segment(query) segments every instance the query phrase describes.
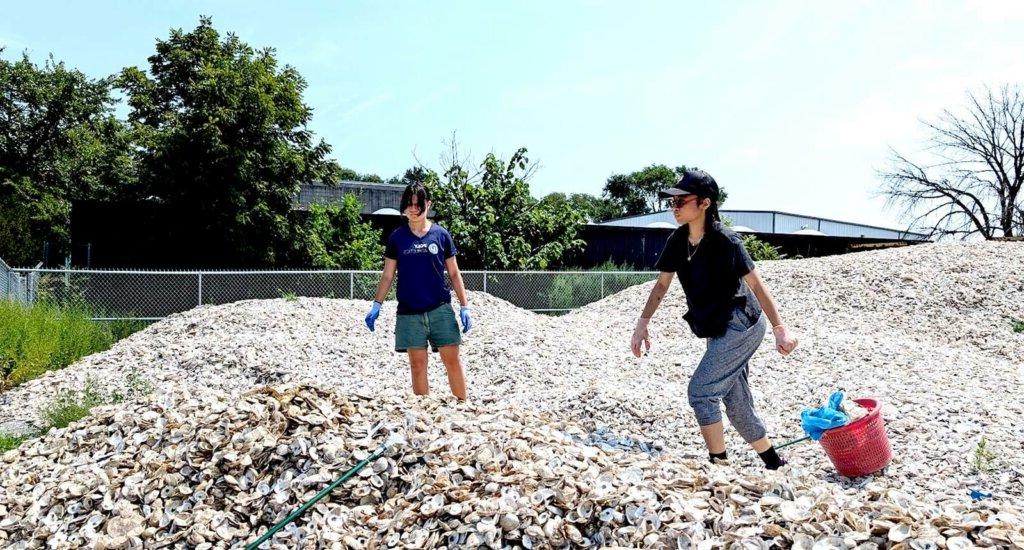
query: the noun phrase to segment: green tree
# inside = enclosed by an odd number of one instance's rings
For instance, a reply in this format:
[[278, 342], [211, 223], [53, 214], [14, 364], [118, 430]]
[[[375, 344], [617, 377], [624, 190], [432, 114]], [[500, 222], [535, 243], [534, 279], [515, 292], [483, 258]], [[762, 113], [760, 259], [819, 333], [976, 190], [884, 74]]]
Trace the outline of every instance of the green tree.
[[662, 209], [664, 201], [657, 196], [658, 191], [673, 186], [678, 178], [679, 174], [686, 168], [682, 166], [673, 170], [664, 165], [656, 164], [629, 174], [615, 174], [608, 178], [604, 187], [604, 196], [619, 205], [626, 216], [652, 212]]
[[545, 196], [541, 199], [541, 203], [555, 204], [566, 203], [570, 208], [574, 209], [582, 214], [585, 222], [588, 221], [597, 223], [624, 216], [622, 207], [612, 200], [583, 193], [574, 193], [567, 196], [563, 193], [555, 192]]
[[758, 261], [765, 261], [778, 260], [782, 258], [778, 248], [766, 242], [759, 239], [754, 235], [743, 235], [741, 239], [745, 248], [753, 260]]
[[375, 174], [361, 174], [349, 168], [340, 168], [338, 175], [338, 178], [343, 181], [356, 181], [360, 182], [383, 183], [384, 181], [381, 177]]
[[70, 242], [70, 223], [71, 201], [110, 196], [131, 184], [131, 159], [128, 153], [129, 138], [125, 127], [113, 114], [115, 102], [111, 95], [111, 79], [92, 79], [49, 58], [41, 68], [31, 62], [26, 53], [17, 61], [0, 60], [0, 231], [0, 256], [15, 264], [27, 264], [40, 258], [43, 242], [50, 242], [58, 254], [67, 253]]
[[344, 196], [341, 202], [327, 205], [311, 203], [308, 214], [298, 228], [295, 242], [299, 243], [299, 262], [313, 267], [329, 269], [346, 269], [369, 270], [381, 268], [384, 248], [381, 242], [381, 232], [361, 219], [362, 204], [356, 195], [349, 194]]
[[337, 180], [339, 166], [327, 158], [331, 147], [322, 140], [316, 142], [308, 126], [313, 112], [301, 99], [307, 83], [292, 66], [279, 67], [273, 48], [255, 50], [230, 32], [223, 39], [206, 16], [193, 31], [173, 30], [167, 40], [157, 40], [155, 54], [149, 58], [149, 75], [134, 66], [123, 70], [117, 83], [127, 95], [131, 111], [129, 117], [139, 149], [141, 195], [159, 201], [176, 225], [169, 228], [172, 236], [199, 236], [197, 259], [203, 263], [265, 265], [276, 263], [288, 248], [292, 230], [289, 213], [302, 182]]
[[401, 177], [397, 176], [388, 179], [385, 183], [396, 185], [406, 186], [413, 183], [418, 183], [425, 184], [430, 171], [422, 166], [416, 166], [406, 170]]
[[[679, 177], [684, 173], [687, 167], [682, 165], [670, 170], [667, 166], [660, 164], [654, 164], [643, 169], [629, 174], [615, 174], [607, 179], [602, 196], [620, 207], [624, 216], [630, 216], [654, 212], [668, 208], [665, 200], [658, 197], [658, 191], [674, 186]], [[727, 196], [725, 189], [720, 187], [719, 207], [723, 204]]]
[[584, 220], [583, 215], [566, 202], [539, 201], [530, 195], [528, 179], [532, 171], [524, 148], [520, 148], [506, 164], [491, 153], [482, 161], [478, 174], [471, 176], [463, 167], [456, 154], [446, 161], [447, 167], [442, 175], [432, 172], [427, 175], [427, 184], [431, 191], [433, 206], [437, 218], [451, 233], [460, 250], [460, 261], [466, 266], [490, 269], [547, 269], [558, 264], [564, 256], [582, 249], [585, 243], [578, 236], [579, 227]]

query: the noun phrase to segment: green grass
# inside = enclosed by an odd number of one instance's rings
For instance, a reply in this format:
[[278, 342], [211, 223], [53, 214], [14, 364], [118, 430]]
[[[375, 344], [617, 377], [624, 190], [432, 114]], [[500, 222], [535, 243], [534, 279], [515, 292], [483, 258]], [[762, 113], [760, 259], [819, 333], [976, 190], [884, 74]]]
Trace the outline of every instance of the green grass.
[[1012, 328], [1015, 333], [1024, 333], [1024, 320], [1011, 319]]
[[145, 326], [139, 322], [120, 322], [100, 323], [90, 320], [94, 315], [87, 307], [79, 305], [59, 306], [41, 301], [31, 306], [0, 299], [0, 392], [37, 377], [48, 371], [62, 368], [87, 355], [108, 349], [118, 340]]
[[[542, 291], [547, 308], [562, 310], [571, 310], [588, 304], [615, 293], [625, 288], [651, 280], [650, 276], [631, 273], [636, 270], [631, 266], [626, 264], [618, 265], [609, 260], [602, 264], [584, 271], [595, 275], [558, 274], [553, 277], [548, 287]], [[598, 275], [602, 272], [624, 272], [624, 274], [607, 274], [603, 278]], [[492, 280], [501, 276], [495, 275], [490, 277]]]
[[977, 472], [984, 472], [994, 469], [996, 461], [998, 457], [989, 447], [986, 437], [982, 436], [974, 452], [973, 466]]
[[297, 296], [294, 292], [288, 291], [282, 291], [281, 289], [277, 289], [281, 297], [286, 301], [292, 302], [297, 301]]
[[[63, 305], [42, 301], [30, 306], [0, 299], [0, 392], [37, 377], [48, 371], [63, 368], [87, 355], [108, 349], [117, 341], [147, 326], [148, 322], [125, 320], [93, 322], [90, 318], [104, 316], [82, 305]], [[64, 391], [58, 394], [51, 403], [40, 410], [40, 415], [45, 425], [39, 433], [20, 435], [0, 434], [0, 453], [15, 448], [28, 439], [39, 436], [53, 427], [62, 428], [88, 415], [94, 406], [122, 401], [126, 397], [118, 392], [108, 393], [100, 392], [93, 380], [88, 380], [82, 392]], [[130, 397], [152, 392], [152, 384], [133, 368], [125, 375]]]
[[96, 406], [120, 401], [124, 398], [116, 394], [105, 395], [97, 389], [94, 381], [88, 380], [84, 390], [81, 394], [65, 390], [60, 392], [51, 404], [41, 409], [41, 415], [49, 427], [63, 428], [76, 421], [87, 416], [92, 408]]
[[[92, 408], [101, 405], [118, 403], [124, 400], [126, 396], [117, 392], [102, 392], [92, 378], [88, 378], [84, 389], [80, 393], [62, 389], [49, 405], [40, 408], [40, 416], [45, 425], [37, 432], [18, 436], [0, 433], [0, 453], [16, 448], [26, 440], [45, 434], [51, 428], [64, 428], [90, 414]], [[128, 387], [128, 397], [137, 397], [154, 391], [151, 383], [143, 378], [137, 369], [133, 367], [126, 376]]]
[[129, 336], [146, 328], [153, 321], [144, 321], [129, 319], [117, 319], [109, 321], [96, 321], [109, 332], [114, 342], [119, 341]]
[[15, 436], [3, 434], [0, 434], [0, 454], [17, 447], [23, 442], [31, 437], [30, 435]]

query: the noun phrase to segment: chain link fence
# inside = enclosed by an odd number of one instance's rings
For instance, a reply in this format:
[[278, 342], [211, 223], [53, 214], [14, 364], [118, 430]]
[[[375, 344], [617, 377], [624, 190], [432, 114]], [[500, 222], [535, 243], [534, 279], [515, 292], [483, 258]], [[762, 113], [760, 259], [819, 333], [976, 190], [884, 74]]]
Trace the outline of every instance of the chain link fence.
[[[95, 320], [155, 320], [204, 304], [223, 304], [241, 300], [298, 297], [298, 296], [371, 300], [379, 283], [380, 271], [161, 271], [46, 269], [13, 269], [14, 276], [24, 280], [27, 288], [23, 293], [34, 294], [62, 303], [73, 302], [86, 303], [96, 314]], [[564, 313], [635, 285], [654, 280], [658, 272], [586, 271], [546, 272], [536, 271], [461, 271], [467, 290], [485, 292], [528, 310], [552, 314]], [[389, 299], [395, 298], [393, 285]]]
[[23, 275], [0, 259], [0, 297], [18, 302], [25, 303], [31, 302], [30, 287], [30, 279], [32, 275]]

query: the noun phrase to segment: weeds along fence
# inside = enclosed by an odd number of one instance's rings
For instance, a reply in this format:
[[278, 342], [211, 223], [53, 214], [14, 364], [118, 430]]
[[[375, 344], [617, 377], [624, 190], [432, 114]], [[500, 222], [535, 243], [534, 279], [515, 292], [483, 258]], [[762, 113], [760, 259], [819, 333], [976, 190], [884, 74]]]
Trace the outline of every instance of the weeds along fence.
[[[38, 297], [59, 302], [75, 302], [87, 304], [96, 314], [95, 320], [155, 320], [202, 305], [218, 305], [242, 300], [299, 297], [314, 297], [371, 300], [379, 283], [380, 271], [322, 270], [168, 271], [8, 268], [25, 286], [21, 292], [30, 303]], [[524, 309], [551, 314], [563, 313], [601, 299], [631, 286], [654, 280], [658, 272], [602, 271], [470, 271], [461, 271], [467, 290], [486, 292]]]

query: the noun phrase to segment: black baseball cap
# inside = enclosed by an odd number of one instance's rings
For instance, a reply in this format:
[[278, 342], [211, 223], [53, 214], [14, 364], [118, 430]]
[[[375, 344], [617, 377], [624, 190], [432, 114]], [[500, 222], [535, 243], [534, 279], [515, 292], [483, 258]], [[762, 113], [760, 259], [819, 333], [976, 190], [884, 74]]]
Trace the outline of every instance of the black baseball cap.
[[719, 188], [715, 180], [705, 171], [698, 169], [687, 169], [677, 181], [676, 185], [670, 188], [659, 191], [658, 196], [661, 198], [694, 194], [703, 197], [710, 198], [714, 204], [719, 198]]

